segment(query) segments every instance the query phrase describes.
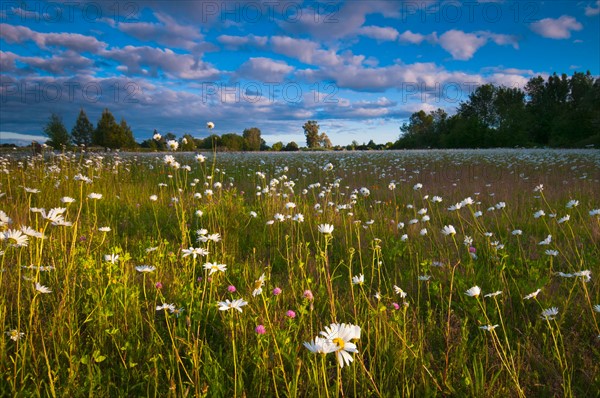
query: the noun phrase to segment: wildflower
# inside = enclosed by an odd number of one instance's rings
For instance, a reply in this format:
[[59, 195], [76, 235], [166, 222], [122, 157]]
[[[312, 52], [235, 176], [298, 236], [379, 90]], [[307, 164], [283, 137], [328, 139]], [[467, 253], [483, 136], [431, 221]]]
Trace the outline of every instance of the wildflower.
[[41, 283], [36, 282], [35, 285], [35, 289], [39, 292], [43, 294], [47, 294], [52, 293], [52, 290], [45, 286], [40, 284]]
[[232, 293], [236, 292], [237, 289], [236, 288], [234, 285], [230, 285], [227, 287], [227, 291], [230, 293]]
[[294, 215], [293, 220], [293, 221], [300, 222], [298, 223], [304, 222], [304, 218], [303, 214], [298, 213]]
[[174, 304], [170, 304], [164, 303], [161, 305], [156, 307], [156, 311], [167, 310], [172, 313], [174, 312], [176, 308], [175, 308]]
[[381, 297], [380, 292], [376, 292], [373, 297], [377, 300], [379, 300], [377, 301], [381, 300]]
[[201, 154], [197, 154], [195, 157], [196, 160], [200, 163], [201, 163], [205, 162], [206, 158], [205, 156]]
[[352, 283], [356, 285], [362, 285], [364, 282], [364, 275], [362, 274], [355, 276], [352, 279]]
[[156, 141], [160, 141], [162, 137], [158, 132], [153, 135], [153, 139]]
[[542, 313], [541, 318], [547, 320], [553, 320], [558, 313], [558, 308], [556, 307], [550, 307], [552, 308], [544, 309]]
[[152, 195], [148, 198], [152, 201], [157, 201], [158, 199], [157, 195]]
[[545, 212], [542, 210], [538, 210], [538, 211], [534, 213], [534, 218], [539, 218], [543, 216], [545, 216]]
[[173, 140], [168, 140], [166, 144], [170, 151], [176, 151], [178, 148], [179, 144], [177, 141]]
[[323, 171], [329, 171], [333, 170], [334, 167], [332, 163], [330, 163], [326, 164], [323, 168]]
[[481, 293], [481, 289], [477, 286], [473, 286], [465, 292], [466, 295], [477, 298], [480, 294]]
[[261, 294], [262, 292], [262, 288], [264, 285], [264, 284], [266, 277], [264, 273], [258, 278], [260, 279], [255, 280], [254, 285], [254, 289], [252, 293], [252, 296], [256, 296]]
[[542, 289], [537, 289], [536, 291], [525, 296], [524, 299], [527, 300], [534, 298], [536, 298], [539, 293], [541, 290]]
[[403, 242], [408, 240], [408, 236], [407, 234], [403, 234], [400, 239], [402, 240], [400, 241], [404, 241]]
[[111, 230], [111, 228], [107, 226], [105, 227], [100, 227], [98, 230], [101, 232], [110, 232]]
[[360, 190], [360, 194], [364, 197], [366, 197], [370, 195], [370, 190], [368, 188], [364, 187], [363, 186]]
[[314, 338], [314, 341], [307, 342], [303, 342], [303, 344], [307, 349], [313, 353], [325, 354], [336, 351], [336, 346], [327, 339], [318, 336]]
[[291, 310], [289, 310], [286, 312], [286, 316], [293, 319], [294, 317], [295, 319], [296, 315], [295, 311]]
[[574, 273], [573, 275], [583, 277], [586, 282], [589, 282], [591, 279], [591, 271], [589, 270], [582, 270], [584, 271], [579, 271]]
[[545, 254], [550, 256], [554, 256], [554, 257], [558, 256], [559, 252], [556, 250], [551, 250], [549, 249], [545, 251]]
[[418, 280], [421, 281], [429, 281], [431, 278], [431, 276], [427, 275], [420, 275], [419, 277], [418, 275]]
[[272, 292], [273, 295], [276, 296], [280, 295], [282, 293], [282, 289], [278, 287], [275, 287]]
[[334, 230], [334, 226], [329, 224], [320, 224], [318, 227], [318, 231], [323, 234], [328, 235], [332, 234], [333, 230]]
[[43, 218], [51, 222], [59, 222], [64, 221], [64, 216], [62, 215], [66, 210], [66, 208], [52, 208], [47, 214], [45, 210], [44, 211], [43, 209], [41, 213]]
[[196, 259], [198, 255], [199, 256], [205, 256], [209, 254], [209, 253], [206, 249], [200, 248], [195, 248], [191, 247], [188, 249], [182, 249], [182, 253], [183, 253], [182, 257], [186, 257], [192, 255], [193, 259]]
[[560, 224], [570, 220], [570, 214], [569, 216], [568, 214], [563, 217], [557, 220], [558, 224]]
[[251, 217], [255, 218], [257, 217], [257, 213], [255, 211], [251, 211], [250, 214]]
[[600, 304], [595, 304], [593, 308], [595, 309], [593, 310], [600, 313]]
[[577, 200], [571, 200], [566, 204], [566, 208], [570, 208], [568, 209], [575, 207], [579, 205], [579, 201]]
[[543, 188], [543, 184], [541, 184], [537, 185], [534, 189], [534, 192], [539, 192], [543, 191], [544, 187]]
[[5, 334], [9, 336], [11, 340], [16, 341], [17, 341], [23, 337], [24, 337], [25, 334], [22, 332], [20, 332], [16, 329], [12, 329], [8, 331]]
[[418, 183], [413, 186], [413, 190], [419, 190], [424, 186], [420, 183]]
[[335, 352], [339, 364], [341, 368], [353, 361], [353, 357], [349, 354], [358, 352], [356, 345], [350, 340], [359, 339], [361, 330], [359, 326], [348, 324], [340, 324], [332, 323], [329, 327], [325, 327], [325, 331], [320, 333], [329, 342], [333, 344], [334, 348], [331, 352]]
[[477, 218], [482, 216], [482, 211], [478, 211], [474, 213], [474, 216]]
[[448, 226], [444, 226], [443, 230], [442, 228], [442, 233], [447, 236], [448, 235], [455, 235], [456, 233], [456, 232], [455, 228], [451, 225], [446, 225]]
[[405, 224], [403, 222], [399, 222], [397, 225], [397, 229], [401, 229], [404, 228]]
[[405, 298], [407, 295], [408, 294], [399, 287], [395, 285], [394, 284], [393, 288], [396, 294], [400, 295], [401, 298]]
[[66, 196], [62, 198], [61, 197], [61, 202], [67, 204], [75, 202], [75, 199], [67, 196]]
[[160, 281], [155, 283], [155, 288], [160, 289], [162, 289], [163, 285]]
[[427, 230], [428, 229], [424, 228], [420, 230], [420, 235], [423, 236], [427, 235]]
[[29, 237], [20, 230], [10, 229], [4, 232], [0, 232], [0, 240], [7, 240], [10, 245], [14, 247], [24, 247], [28, 246]]
[[480, 326], [480, 329], [486, 330], [487, 331], [491, 331], [500, 325], [497, 324], [495, 325], [490, 325]]
[[552, 239], [552, 235], [548, 235], [544, 240], [538, 243], [538, 245], [549, 245], [551, 243]]
[[589, 211], [589, 215], [592, 216], [596, 216], [600, 215], [600, 208], [596, 209], [594, 209]]
[[398, 303], [394, 302], [391, 303], [393, 304], [391, 304], [394, 309], [394, 310], [398, 310], [400, 307]]
[[212, 263], [208, 262], [203, 265], [204, 269], [209, 271], [209, 276], [217, 272], [225, 272], [227, 266], [224, 264]]
[[213, 130], [215, 126], [213, 122], [207, 122], [207, 128], [212, 130], [212, 128]]
[[494, 297], [498, 295], [502, 294], [502, 291], [497, 291], [495, 292], [486, 294], [486, 295], [483, 296], [485, 297]]
[[240, 312], [243, 312], [241, 308], [243, 306], [247, 305], [248, 303], [242, 299], [238, 299], [233, 301], [226, 299], [225, 301], [219, 302], [218, 301], [219, 309], [219, 310], [224, 311], [231, 309], [234, 309]]
[[473, 242], [473, 238], [470, 236], [465, 236], [463, 242], [464, 245], [467, 246], [471, 246]]
[[119, 255], [113, 254], [106, 254], [108, 255], [104, 255], [104, 260], [113, 264], [117, 263], [119, 258]]
[[391, 190], [395, 190], [396, 188], [396, 184], [392, 182], [388, 184], [388, 189]]
[[432, 199], [433, 202], [436, 203], [441, 203], [443, 199], [441, 198], [443, 197], [438, 196], [434, 196]]
[[522, 235], [523, 232], [521, 231], [523, 230], [517, 229], [512, 231], [512, 235], [517, 236]]
[[305, 290], [303, 293], [303, 298], [308, 299], [306, 300], [312, 301], [314, 299], [313, 292], [312, 294], [311, 290]]
[[11, 223], [12, 223], [12, 220], [4, 211], [0, 210], [0, 227], [2, 227]]
[[102, 194], [98, 193], [90, 193], [87, 197], [90, 199], [94, 199], [98, 200], [102, 198], [103, 196]]
[[264, 325], [260, 324], [256, 326], [255, 331], [257, 334], [262, 335], [266, 333], [266, 329]]
[[146, 253], [148, 253], [158, 250], [158, 247], [150, 247], [146, 249]]
[[154, 272], [156, 269], [156, 267], [147, 265], [140, 265], [135, 267], [136, 271], [140, 272], [141, 273], [147, 273]]
[[204, 213], [203, 214], [202, 210], [197, 210], [196, 209], [195, 214], [198, 217], [202, 217]]

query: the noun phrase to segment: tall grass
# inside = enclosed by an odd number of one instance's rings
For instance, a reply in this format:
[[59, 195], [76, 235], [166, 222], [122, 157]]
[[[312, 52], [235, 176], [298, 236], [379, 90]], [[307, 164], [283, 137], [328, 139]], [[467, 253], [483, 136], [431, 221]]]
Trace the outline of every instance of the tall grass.
[[593, 396], [600, 391], [600, 286], [597, 281], [600, 259], [600, 154], [596, 151], [424, 151], [293, 154], [209, 154], [203, 162], [189, 154], [48, 154], [31, 157], [15, 154], [0, 155], [0, 315], [0, 396], [273, 396], [277, 397], [408, 396], [506, 397], [511, 396]]

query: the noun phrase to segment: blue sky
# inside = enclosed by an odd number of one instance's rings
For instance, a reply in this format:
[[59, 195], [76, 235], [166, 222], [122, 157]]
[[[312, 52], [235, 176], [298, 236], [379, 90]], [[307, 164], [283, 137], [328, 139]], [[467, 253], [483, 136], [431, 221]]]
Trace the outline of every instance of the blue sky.
[[600, 75], [600, 1], [511, 1], [507, 0], [453, 1], [416, 0], [324, 1], [120, 1], [104, 0], [71, 2], [3, 1], [0, 5], [0, 141], [14, 140], [24, 134], [39, 136], [51, 112], [59, 113], [70, 131], [82, 106], [95, 125], [103, 109], [108, 107], [118, 120], [124, 117], [131, 126], [138, 142], [151, 137], [153, 130], [203, 137], [207, 135], [206, 122], [213, 121], [216, 134], [241, 133], [246, 127], [259, 127], [267, 143], [295, 141], [305, 146], [302, 125], [308, 120], [317, 120], [334, 144], [345, 145], [352, 141], [384, 143], [398, 139], [400, 126], [414, 111], [443, 108], [450, 113], [478, 85], [490, 83], [522, 88], [532, 76], [590, 71], [594, 76]]

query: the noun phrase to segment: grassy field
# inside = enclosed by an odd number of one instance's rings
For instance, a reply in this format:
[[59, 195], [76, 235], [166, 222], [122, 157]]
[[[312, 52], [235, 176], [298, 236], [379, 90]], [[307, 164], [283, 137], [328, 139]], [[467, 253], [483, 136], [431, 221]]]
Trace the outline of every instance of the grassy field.
[[467, 397], [592, 397], [600, 392], [600, 164], [600, 151], [494, 150], [488, 151], [399, 151], [350, 153], [116, 154], [0, 155], [0, 390], [0, 396], [180, 397], [187, 396], [234, 397], [409, 397], [444, 396]]

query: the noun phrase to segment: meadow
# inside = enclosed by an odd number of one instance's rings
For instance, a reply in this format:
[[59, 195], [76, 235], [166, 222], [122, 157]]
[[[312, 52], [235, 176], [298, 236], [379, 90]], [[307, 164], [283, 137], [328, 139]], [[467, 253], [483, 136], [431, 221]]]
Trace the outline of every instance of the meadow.
[[39, 155], [0, 154], [0, 385], [0, 396], [183, 397], [593, 397], [600, 392], [600, 154], [597, 150], [420, 151], [280, 153], [47, 153]]

